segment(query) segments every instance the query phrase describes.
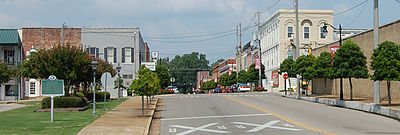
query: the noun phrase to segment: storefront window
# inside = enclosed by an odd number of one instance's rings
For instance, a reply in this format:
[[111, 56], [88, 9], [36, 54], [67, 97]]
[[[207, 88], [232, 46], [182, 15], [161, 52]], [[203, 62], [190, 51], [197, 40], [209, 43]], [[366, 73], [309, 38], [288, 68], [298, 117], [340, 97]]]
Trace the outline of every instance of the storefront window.
[[5, 85], [5, 95], [8, 96], [17, 96], [16, 86], [14, 85]]

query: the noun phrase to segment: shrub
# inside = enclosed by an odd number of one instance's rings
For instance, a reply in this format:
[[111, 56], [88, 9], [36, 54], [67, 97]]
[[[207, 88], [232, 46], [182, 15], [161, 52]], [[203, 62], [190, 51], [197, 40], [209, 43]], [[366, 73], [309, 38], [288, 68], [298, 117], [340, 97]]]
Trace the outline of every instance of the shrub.
[[[96, 92], [96, 101], [103, 101], [104, 99], [104, 92]], [[93, 91], [88, 91], [86, 95], [86, 98], [91, 101], [93, 100]], [[110, 93], [108, 92], [106, 92], [106, 99], [109, 100], [110, 98]]]
[[132, 91], [133, 90], [129, 89], [127, 91], [128, 96], [132, 96]]
[[[76, 107], [81, 107], [86, 105], [86, 103], [82, 98], [76, 97], [54, 97], [54, 108], [59, 108]], [[47, 98], [42, 99], [42, 108], [50, 108], [51, 106], [51, 98], [49, 97], [45, 97]]]
[[254, 91], [267, 91], [263, 88], [265, 87], [256, 87], [256, 88], [252, 90]]
[[85, 97], [83, 93], [81, 92], [76, 92], [75, 95], [77, 97], [84, 98]]

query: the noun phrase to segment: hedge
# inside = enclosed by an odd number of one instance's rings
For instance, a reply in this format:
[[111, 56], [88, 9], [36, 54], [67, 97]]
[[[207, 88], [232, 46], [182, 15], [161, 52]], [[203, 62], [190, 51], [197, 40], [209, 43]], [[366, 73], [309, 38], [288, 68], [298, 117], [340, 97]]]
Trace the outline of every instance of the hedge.
[[[86, 103], [82, 98], [76, 97], [54, 97], [54, 108], [59, 108], [76, 107], [81, 107], [86, 105]], [[42, 102], [42, 109], [49, 108], [51, 107], [51, 98], [49, 97], [45, 97], [47, 98], [42, 99], [41, 104]]]
[[[96, 101], [104, 101], [104, 92], [96, 92]], [[88, 91], [86, 95], [86, 98], [91, 101], [93, 100], [93, 91]], [[106, 92], [106, 99], [109, 100], [110, 98], [110, 93], [108, 92]]]

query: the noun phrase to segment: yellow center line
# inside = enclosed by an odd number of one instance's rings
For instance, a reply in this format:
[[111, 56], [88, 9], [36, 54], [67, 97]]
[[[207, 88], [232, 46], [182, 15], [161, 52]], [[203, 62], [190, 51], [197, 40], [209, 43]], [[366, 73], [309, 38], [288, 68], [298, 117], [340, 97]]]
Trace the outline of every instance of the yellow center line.
[[251, 104], [246, 103], [229, 97], [225, 96], [222, 96], [225, 98], [229, 100], [235, 101], [236, 102], [250, 107], [260, 111], [264, 112], [268, 114], [270, 114], [281, 119], [293, 124], [304, 128], [314, 132], [316, 132], [328, 135], [335, 135], [335, 133], [332, 133], [315, 128], [312, 127], [301, 123], [293, 120], [286, 117], [270, 111], [260, 108]]

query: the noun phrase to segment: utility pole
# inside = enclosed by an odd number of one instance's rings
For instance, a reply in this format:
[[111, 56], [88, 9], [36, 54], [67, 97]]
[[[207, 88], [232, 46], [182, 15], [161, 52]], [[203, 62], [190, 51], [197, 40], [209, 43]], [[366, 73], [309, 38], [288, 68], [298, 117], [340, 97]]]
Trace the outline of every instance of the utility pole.
[[[374, 10], [373, 8], [374, 16], [374, 30], [373, 28], [374, 36], [374, 48], [375, 50], [378, 46], [379, 42], [379, 15], [378, 4], [378, 0], [374, 0]], [[376, 104], [380, 104], [380, 82], [378, 81], [374, 81], [374, 103]]]
[[238, 65], [239, 67], [239, 54], [238, 39], [238, 26], [237, 24], [236, 31], [236, 52], [237, 60], [236, 67], [237, 73], [236, 71], [236, 76], [238, 79], [238, 74], [239, 70]]
[[260, 87], [264, 86], [262, 84], [262, 77], [261, 79], [262, 73], [262, 69], [261, 54], [261, 45], [259, 37], [260, 29], [260, 12], [257, 11], [258, 22], [257, 25], [258, 30], [257, 37], [257, 41], [259, 46], [258, 50], [259, 48], [259, 57], [260, 61], [259, 76], [259, 85]]
[[63, 23], [62, 26], [62, 46], [64, 46], [64, 33], [65, 23]]
[[[295, 56], [296, 60], [299, 56], [299, 46], [300, 48], [299, 39], [299, 26], [298, 11], [298, 0], [295, 0], [295, 11], [296, 27], [295, 38], [296, 50], [295, 54], [297, 55], [295, 55], [296, 57]], [[297, 75], [296, 74], [297, 82], [298, 97], [299, 99], [301, 94], [300, 85], [301, 87], [300, 82], [300, 77], [301, 76]]]
[[239, 66], [240, 68], [239, 67], [240, 71], [242, 68], [242, 64], [241, 61], [242, 63], [241, 55], [241, 51], [242, 45], [241, 47], [242, 43], [242, 32], [241, 23], [239, 23], [239, 64], [240, 62]]

